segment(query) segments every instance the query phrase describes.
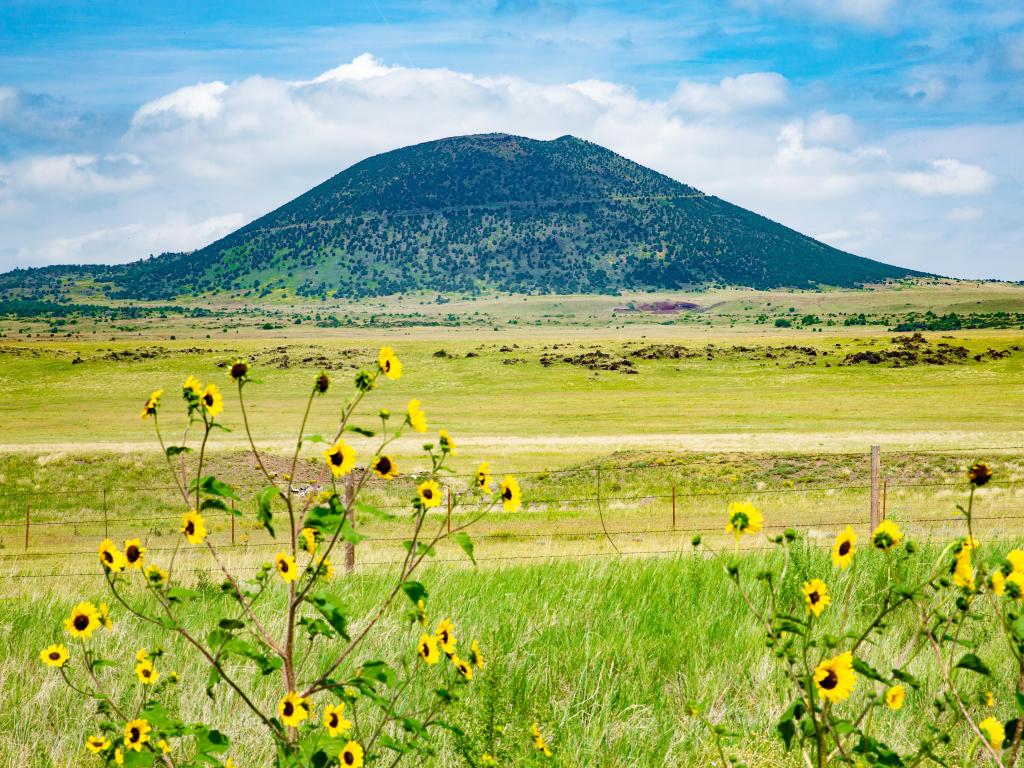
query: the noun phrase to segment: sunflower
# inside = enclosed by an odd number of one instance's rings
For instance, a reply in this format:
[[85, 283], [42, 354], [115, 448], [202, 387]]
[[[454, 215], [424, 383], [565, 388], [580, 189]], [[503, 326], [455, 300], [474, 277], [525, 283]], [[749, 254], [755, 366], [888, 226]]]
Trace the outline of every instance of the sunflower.
[[193, 404], [197, 404], [202, 390], [202, 385], [196, 377], [189, 375], [183, 385], [183, 398], [190, 403], [190, 409]]
[[454, 441], [446, 430], [443, 429], [439, 431], [439, 444], [442, 452], [451, 454], [453, 456], [457, 454], [457, 447]]
[[280, 701], [277, 708], [278, 713], [285, 726], [290, 727], [298, 727], [302, 721], [308, 718], [311, 713], [309, 700], [301, 696], [294, 692], [288, 692]]
[[169, 743], [164, 739], [160, 739], [157, 744], [158, 748], [160, 749], [163, 754], [169, 754], [171, 751], [171, 747]]
[[428, 624], [428, 617], [425, 602], [423, 599], [419, 599], [416, 606], [415, 613], [417, 621], [425, 628]]
[[124, 758], [122, 750], [119, 748], [114, 748], [114, 759], [115, 763], [119, 766], [124, 766]]
[[325, 460], [329, 467], [331, 472], [334, 477], [341, 477], [347, 474], [354, 468], [356, 459], [356, 451], [340, 438], [336, 443], [323, 453]]
[[282, 579], [287, 583], [295, 581], [299, 575], [297, 564], [295, 558], [283, 550], [275, 556], [275, 564]]
[[324, 714], [323, 723], [332, 738], [346, 733], [352, 728], [352, 722], [344, 717], [344, 713], [345, 705], [343, 701], [334, 706], [328, 706]]
[[535, 748], [546, 757], [552, 756], [552, 753], [540, 730], [539, 723], [533, 722], [531, 729]]
[[887, 690], [885, 696], [885, 704], [892, 710], [898, 710], [903, 707], [905, 700], [905, 688], [901, 685], [895, 685]]
[[85, 746], [94, 754], [98, 754], [111, 746], [111, 742], [103, 736], [91, 735], [85, 740]]
[[428, 480], [417, 486], [418, 497], [423, 507], [427, 508], [438, 507], [441, 503], [441, 490], [439, 484], [433, 480]]
[[331, 581], [335, 575], [335, 571], [332, 563], [328, 558], [324, 557], [319, 562], [317, 566], [317, 575], [327, 581]]
[[845, 530], [838, 535], [832, 549], [832, 560], [834, 567], [844, 570], [851, 564], [856, 550], [855, 546], [857, 537], [851, 526], [848, 525]]
[[887, 551], [899, 545], [903, 538], [903, 534], [897, 524], [889, 520], [884, 520], [876, 527], [871, 536], [871, 540], [872, 544], [875, 548]]
[[70, 616], [65, 621], [65, 628], [73, 637], [87, 639], [102, 625], [101, 614], [92, 602], [81, 602], [73, 608]]
[[1002, 571], [997, 569], [997, 570], [993, 572], [989, 579], [989, 585], [993, 593], [997, 596], [1001, 596], [1005, 593], [1006, 587], [1006, 578]]
[[489, 466], [488, 462], [482, 462], [479, 466], [476, 472], [475, 481], [477, 488], [486, 493], [490, 493], [492, 490], [491, 485], [492, 479], [489, 472]]
[[479, 646], [478, 641], [474, 639], [471, 645], [471, 652], [470, 657], [473, 664], [478, 668], [482, 669], [485, 665], [485, 661]]
[[129, 568], [141, 569], [144, 555], [147, 550], [142, 544], [141, 540], [137, 538], [135, 539], [126, 540], [125, 544], [124, 555], [128, 569]]
[[971, 485], [978, 487], [984, 486], [991, 480], [993, 473], [989, 466], [983, 462], [975, 462], [968, 470], [968, 479]]
[[139, 682], [146, 686], [156, 682], [160, 675], [151, 662], [145, 659], [139, 661], [135, 668], [135, 672]]
[[201, 403], [211, 417], [216, 417], [223, 409], [223, 398], [216, 384], [210, 384], [205, 387], [200, 396]]
[[982, 703], [987, 707], [993, 707], [995, 703], [994, 698], [994, 694], [990, 691], [985, 691], [982, 697]]
[[993, 717], [987, 717], [977, 725], [984, 735], [990, 746], [995, 750], [1001, 749], [1006, 737], [1004, 726], [997, 720]]
[[163, 389], [158, 389], [153, 392], [145, 403], [140, 417], [144, 420], [151, 415], [156, 415], [159, 405], [159, 400], [163, 393]]
[[1010, 565], [1012, 571], [1020, 572], [1024, 572], [1024, 551], [1015, 548], [1008, 553], [1006, 559]]
[[344, 747], [339, 755], [340, 764], [349, 768], [361, 768], [364, 764], [364, 751], [362, 746], [356, 741], [349, 741]]
[[802, 589], [808, 614], [812, 613], [819, 618], [821, 614], [831, 601], [826, 584], [820, 579], [816, 578], [804, 583]]
[[408, 405], [407, 412], [407, 421], [414, 430], [420, 433], [425, 433], [427, 430], [427, 423], [425, 414], [421, 408], [420, 400], [416, 399], [411, 399]]
[[39, 655], [40, 659], [45, 665], [56, 668], [61, 668], [65, 664], [69, 657], [68, 649], [62, 644], [52, 644], [41, 651]]
[[954, 584], [966, 590], [973, 590], [975, 585], [975, 578], [971, 555], [973, 548], [969, 542], [963, 542], [956, 553], [951, 571]]
[[725, 528], [726, 533], [732, 533], [738, 540], [741, 535], [756, 533], [762, 529], [763, 518], [760, 512], [749, 502], [731, 502], [728, 508], [728, 522]]
[[230, 370], [230, 375], [233, 381], [246, 381], [249, 370], [248, 362], [244, 359], [238, 358], [233, 361]]
[[113, 628], [108, 605], [106, 602], [101, 602], [99, 608], [100, 612], [101, 622], [105, 629], [111, 632]]
[[455, 655], [457, 640], [454, 634], [455, 628], [453, 623], [447, 619], [443, 619], [438, 625], [435, 633], [435, 637], [442, 651], [450, 658]]
[[299, 537], [301, 540], [302, 545], [306, 552], [312, 555], [315, 551], [316, 547], [316, 532], [313, 528], [305, 527], [300, 532]]
[[459, 675], [466, 681], [471, 681], [473, 677], [473, 670], [471, 665], [457, 656], [458, 655], [453, 655], [451, 660]]
[[105, 570], [112, 573], [117, 573], [123, 570], [126, 565], [126, 561], [124, 555], [118, 551], [112, 540], [108, 539], [104, 539], [99, 546], [98, 551], [99, 559]]
[[189, 543], [196, 545], [202, 544], [206, 537], [207, 533], [204, 519], [197, 511], [191, 510], [183, 516], [182, 523], [180, 530], [185, 536]]
[[390, 346], [385, 346], [380, 349], [378, 362], [380, 370], [389, 380], [397, 380], [401, 378], [403, 365]]
[[326, 394], [330, 386], [330, 378], [326, 372], [321, 372], [316, 378], [314, 386], [315, 391], [321, 395]]
[[169, 577], [169, 573], [155, 564], [150, 564], [145, 569], [144, 573], [147, 580], [155, 586], [160, 586], [166, 583]]
[[503, 503], [503, 510], [506, 512], [515, 512], [521, 506], [521, 493], [519, 485], [516, 479], [510, 475], [506, 475], [501, 482], [499, 487], [500, 497]]
[[395, 478], [398, 474], [398, 469], [393, 459], [389, 456], [385, 455], [381, 455], [376, 458], [372, 465], [372, 469], [380, 478], [388, 480]]
[[437, 664], [440, 658], [436, 639], [431, 635], [423, 633], [417, 645], [417, 650], [421, 658], [429, 665]]
[[851, 652], [846, 652], [820, 663], [814, 673], [813, 678], [820, 696], [829, 701], [835, 703], [849, 698], [856, 683], [856, 678], [852, 664], [853, 658]]
[[136, 652], [135, 657], [136, 661], [140, 661], [139, 662], [147, 660], [150, 657], [146, 648], [142, 647]]
[[1016, 600], [1020, 600], [1024, 599], [1024, 574], [1014, 571], [1009, 574], [1005, 579], [1005, 593], [1010, 597]]
[[131, 749], [137, 752], [141, 752], [143, 744], [149, 741], [149, 735], [151, 728], [148, 722], [144, 719], [139, 718], [128, 722], [125, 727], [124, 732], [124, 744], [127, 749]]

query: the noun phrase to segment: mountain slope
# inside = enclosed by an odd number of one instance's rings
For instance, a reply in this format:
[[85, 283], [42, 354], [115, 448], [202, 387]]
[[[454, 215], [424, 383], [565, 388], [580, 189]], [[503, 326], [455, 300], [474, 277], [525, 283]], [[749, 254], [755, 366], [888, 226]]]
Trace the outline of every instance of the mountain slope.
[[[488, 286], [510, 291], [601, 292], [623, 288], [676, 288], [711, 282], [761, 287], [849, 286], [920, 274], [848, 254], [646, 168], [597, 145], [569, 136], [543, 142], [499, 133], [450, 138], [399, 149], [364, 160], [250, 224], [194, 253], [165, 255], [123, 266], [80, 270], [92, 280], [113, 282], [113, 295], [126, 298], [166, 298], [177, 294], [224, 290], [264, 293], [275, 287], [287, 287], [307, 295], [373, 296], [415, 289], [469, 291]], [[21, 271], [19, 283], [48, 284], [42, 271]], [[0, 290], [11, 287], [10, 275], [0, 276]]]

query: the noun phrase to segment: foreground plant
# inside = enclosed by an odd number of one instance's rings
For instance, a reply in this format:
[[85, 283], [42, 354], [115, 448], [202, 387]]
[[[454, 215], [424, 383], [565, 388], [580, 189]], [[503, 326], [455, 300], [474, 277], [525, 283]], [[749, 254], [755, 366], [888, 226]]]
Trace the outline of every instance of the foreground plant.
[[[385, 380], [402, 376], [402, 362], [385, 346], [373, 371], [360, 370], [330, 439], [306, 435], [313, 399], [327, 395], [333, 385], [325, 372], [313, 380], [288, 473], [281, 481], [269, 472], [249, 430], [243, 390], [253, 381], [247, 361], [237, 360], [230, 368], [254, 462], [268, 483], [253, 500], [256, 518], [272, 538], [282, 538], [281, 549], [249, 579], [231, 571], [209, 534], [207, 515], [236, 514], [237, 490], [205, 472], [208, 444], [225, 404], [219, 388], [190, 376], [181, 389], [189, 421], [181, 445], [164, 445], [158, 418], [163, 390], [156, 390], [144, 404], [142, 419], [151, 419], [183, 503], [180, 534], [168, 559], [154, 563], [142, 538], [130, 538], [122, 548], [107, 538], [97, 552], [114, 603], [133, 619], [181, 637], [206, 667], [206, 693], [212, 698], [224, 687], [243, 704], [271, 741], [276, 766], [361, 766], [372, 761], [393, 767], [405, 760], [420, 761], [434, 753], [434, 734], [448, 726], [443, 716], [484, 663], [478, 642], [459, 644], [454, 623], [428, 621], [428, 591], [412, 577], [439, 543], [450, 537], [473, 559], [473, 544], [464, 530], [498, 505], [511, 512], [520, 506], [519, 485], [507, 476], [495, 491], [486, 463], [463, 492], [449, 492], [452, 509], [469, 500], [480, 505], [466, 522], [448, 529], [443, 518], [431, 525], [427, 512], [441, 503], [442, 489], [438, 479], [456, 448], [453, 438], [442, 429], [438, 445], [423, 446], [430, 466], [410, 503], [411, 534], [391, 587], [381, 594], [370, 616], [353, 629], [339, 599], [325, 586], [336, 574], [331, 559], [339, 545], [357, 546], [363, 539], [355, 514], [386, 516], [384, 512], [358, 500], [371, 477], [387, 483], [400, 475], [396, 462], [386, 449], [408, 429], [425, 434], [427, 418], [418, 400], [412, 400], [398, 425], [387, 409], [378, 412], [379, 432], [351, 423], [358, 405]], [[165, 694], [180, 680], [167, 666], [162, 650], [140, 648], [131, 659], [105, 660], [97, 634], [114, 630], [107, 603], [79, 602], [64, 623], [71, 646], [55, 642], [39, 652], [42, 663], [57, 670], [70, 687], [95, 704], [96, 728], [83, 747], [106, 764], [131, 766], [231, 765], [229, 736], [212, 724], [183, 722]], [[201, 632], [190, 628], [190, 607], [208, 598], [183, 585], [174, 566], [182, 546], [203, 549], [224, 579], [219, 588], [229, 607]], [[406, 650], [396, 662], [363, 657], [363, 649], [403, 594], [409, 601]], [[313, 491], [297, 489], [294, 478], [301, 451], [307, 443], [323, 443], [321, 473]], [[380, 440], [360, 471], [358, 453], [344, 438], [352, 433]], [[130, 685], [114, 671], [123, 662], [133, 671]], [[261, 677], [279, 679], [278, 693], [270, 695], [271, 685], [253, 683]], [[186, 444], [190, 431], [201, 432], [197, 450]]]
[[[832, 573], [794, 573], [798, 560], [805, 565], [807, 549], [794, 548], [799, 535], [791, 529], [771, 540], [782, 549], [781, 568], [762, 570], [752, 578], [745, 576], [739, 556], [721, 557], [726, 574], [765, 633], [765, 642], [787, 677], [791, 700], [775, 727], [786, 750], [798, 749], [803, 763], [811, 768], [842, 764], [862, 766], [976, 765], [980, 760], [1004, 768], [1019, 765], [1024, 718], [1024, 551], [984, 552], [972, 526], [976, 490], [992, 480], [989, 466], [976, 462], [968, 472], [968, 500], [956, 509], [964, 523], [965, 535], [948, 542], [931, 562], [919, 562], [921, 553], [894, 521], [884, 520], [871, 533], [864, 552], [858, 552], [858, 536], [850, 526], [838, 534], [831, 551]], [[930, 721], [911, 749], [902, 751], [887, 741], [884, 711], [893, 717], [909, 706], [930, 708]], [[861, 595], [860, 604], [869, 607], [865, 616], [852, 606], [857, 565], [863, 558], [880, 558], [884, 581], [868, 596]], [[749, 504], [730, 505], [727, 531], [738, 537], [757, 533], [762, 522], [760, 513]], [[738, 766], [741, 759], [728, 753], [729, 731], [691, 706], [691, 712], [710, 729], [722, 764]], [[880, 660], [873, 648], [898, 649]], [[1011, 668], [1008, 682], [992, 672]], [[983, 650], [999, 658], [982, 660]], [[1014, 716], [997, 717], [1004, 708]]]

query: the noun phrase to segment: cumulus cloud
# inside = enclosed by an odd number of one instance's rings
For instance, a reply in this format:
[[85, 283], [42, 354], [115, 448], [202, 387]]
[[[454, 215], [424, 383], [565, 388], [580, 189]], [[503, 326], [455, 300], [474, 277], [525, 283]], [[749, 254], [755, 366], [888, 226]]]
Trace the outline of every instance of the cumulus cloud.
[[[1001, 201], [987, 202], [984, 222], [948, 218], [948, 195], [985, 194], [1000, 182], [987, 168], [1024, 178], [1024, 169], [1012, 168], [1014, 127], [972, 141], [970, 129], [935, 129], [904, 136], [861, 138], [866, 132], [848, 115], [798, 107], [790, 84], [776, 73], [754, 72], [703, 85], [686, 79], [665, 100], [640, 96], [628, 86], [599, 79], [549, 84], [512, 76], [483, 76], [441, 68], [412, 68], [392, 65], [366, 54], [304, 81], [251, 77], [236, 81], [201, 83], [180, 88], [140, 106], [107, 152], [31, 155], [0, 165], [0, 257], [21, 265], [81, 261], [122, 262], [160, 251], [197, 248], [276, 207], [364, 157], [410, 144], [453, 135], [497, 131], [548, 139], [569, 133], [597, 142], [654, 169], [856, 253], [933, 271], [958, 273], [957, 258], [971, 249], [967, 239], [986, 223], [1015, 220]], [[1002, 248], [1020, 238], [1020, 225], [1005, 224], [1001, 239], [986, 230], [985, 247]]]
[[917, 171], [900, 174], [897, 178], [898, 185], [921, 195], [930, 196], [936, 195], [947, 196], [975, 195], [989, 191], [993, 186], [994, 178], [989, 172], [979, 166], [961, 162], [954, 159], [939, 159], [932, 162], [928, 171]]

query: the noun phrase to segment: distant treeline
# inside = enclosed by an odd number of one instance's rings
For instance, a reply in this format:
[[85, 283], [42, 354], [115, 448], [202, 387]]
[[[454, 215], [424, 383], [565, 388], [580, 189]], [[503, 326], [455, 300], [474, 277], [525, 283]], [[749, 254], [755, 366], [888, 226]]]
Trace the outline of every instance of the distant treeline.
[[0, 300], [0, 316], [12, 316], [22, 318], [35, 318], [100, 317], [112, 319], [134, 319], [171, 314], [195, 317], [207, 317], [213, 314], [210, 310], [202, 308], [188, 308], [176, 305], [142, 306], [118, 306], [57, 302], [31, 299]]

